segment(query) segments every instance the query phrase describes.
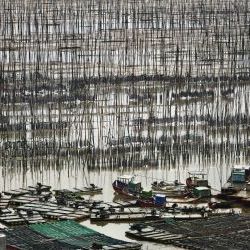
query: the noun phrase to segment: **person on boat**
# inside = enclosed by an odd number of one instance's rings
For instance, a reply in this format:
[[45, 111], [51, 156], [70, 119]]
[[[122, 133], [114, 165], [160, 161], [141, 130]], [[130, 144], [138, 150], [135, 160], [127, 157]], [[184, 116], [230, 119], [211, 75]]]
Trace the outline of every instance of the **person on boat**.
[[186, 180], [186, 184], [188, 188], [192, 187], [193, 185], [192, 178], [190, 177], [189, 176]]

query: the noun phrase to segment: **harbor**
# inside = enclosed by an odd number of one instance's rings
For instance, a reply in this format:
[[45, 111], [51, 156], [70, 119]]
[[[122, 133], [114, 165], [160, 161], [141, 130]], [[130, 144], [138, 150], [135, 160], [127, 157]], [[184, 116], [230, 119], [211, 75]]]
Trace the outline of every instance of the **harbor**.
[[[52, 246], [62, 247], [61, 238], [53, 238], [49, 232], [50, 228], [54, 232], [52, 221], [66, 223], [75, 223], [70, 226], [75, 227], [87, 224], [89, 229], [94, 225], [105, 228], [109, 224], [126, 224], [125, 234], [129, 239], [116, 239], [110, 238], [110, 242], [104, 239], [111, 236], [100, 235], [96, 232], [93, 241], [89, 240], [88, 246], [75, 239], [70, 239], [70, 232], [61, 232], [61, 223], [58, 227], [60, 231], [71, 243], [62, 243], [67, 245], [68, 249], [76, 249], [77, 245], [83, 249], [121, 249], [141, 249], [143, 241], [154, 242], [182, 248], [196, 249], [204, 241], [208, 241], [212, 248], [218, 245], [219, 240], [217, 235], [210, 236], [207, 232], [203, 236], [199, 231], [199, 239], [194, 233], [192, 227], [196, 228], [199, 223], [205, 228], [207, 223], [212, 228], [214, 224], [220, 224], [222, 228], [216, 228], [217, 232], [225, 230], [226, 222], [237, 223], [240, 229], [231, 229], [229, 236], [224, 238], [223, 244], [226, 246], [232, 236], [241, 238], [237, 232], [243, 232], [243, 236], [248, 234], [249, 206], [238, 202], [225, 203], [216, 198], [225, 192], [223, 187], [220, 194], [214, 195], [205, 193], [202, 199], [191, 199], [184, 196], [174, 200], [161, 194], [157, 196], [151, 191], [143, 192], [143, 186], [141, 182], [134, 180], [139, 176], [124, 175], [116, 179], [123, 183], [123, 190], [116, 188], [117, 180], [107, 189], [91, 184], [92, 190], [88, 189], [90, 193], [86, 194], [86, 188], [54, 189], [50, 186], [38, 183], [34, 186], [6, 191], [2, 194], [0, 202], [2, 205], [0, 219], [3, 228], [1, 232], [7, 235], [7, 246], [17, 249], [24, 249], [17, 246], [26, 244], [27, 249], [33, 249], [34, 244], [43, 244], [17, 238], [18, 232], [23, 230], [28, 233], [35, 228], [44, 228], [48, 225], [46, 237], [52, 237]], [[210, 187], [204, 174], [200, 172], [191, 172], [186, 179], [186, 185], [175, 182], [171, 185], [161, 182], [161, 186], [168, 186], [168, 191], [179, 185], [186, 188], [190, 191], [190, 174], [192, 178], [192, 185]], [[155, 197], [157, 205], [143, 206], [138, 201], [151, 199]], [[114, 200], [110, 201], [100, 199], [107, 190]], [[42, 240], [44, 233], [37, 235], [35, 230], [33, 241]], [[124, 190], [130, 191], [132, 186], [136, 192], [133, 196], [126, 194]], [[248, 172], [246, 172], [245, 178], [240, 179], [242, 184], [248, 180]], [[139, 240], [138, 245], [133, 241], [126, 241], [130, 239]], [[95, 245], [97, 238], [102, 242]], [[152, 188], [157, 184], [153, 181]], [[198, 192], [193, 188], [194, 195]], [[232, 175], [234, 170], [237, 166], [232, 169]], [[82, 234], [81, 238], [87, 236]], [[134, 184], [129, 188], [130, 183]], [[229, 180], [233, 180], [231, 175]], [[241, 240], [241, 244], [246, 244]], [[115, 242], [120, 246], [115, 246]]]

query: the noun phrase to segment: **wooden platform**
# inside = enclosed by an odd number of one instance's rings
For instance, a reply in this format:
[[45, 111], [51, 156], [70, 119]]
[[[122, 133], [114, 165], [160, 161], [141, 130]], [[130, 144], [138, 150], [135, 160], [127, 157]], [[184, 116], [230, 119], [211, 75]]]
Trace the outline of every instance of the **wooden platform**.
[[89, 214], [86, 209], [75, 209], [63, 206], [58, 206], [57, 204], [49, 202], [33, 202], [31, 203], [25, 204], [21, 206], [17, 207], [17, 210], [30, 211], [34, 211], [40, 213], [43, 217], [44, 218], [48, 219], [63, 220], [67, 219], [72, 220], [81, 220], [89, 218]]
[[110, 208], [99, 210], [98, 209], [92, 210], [90, 217], [90, 221], [93, 222], [98, 222], [102, 221], [109, 222], [119, 222], [136, 221], [141, 220], [139, 221], [148, 220], [152, 220], [159, 219], [160, 215], [159, 212], [153, 213], [151, 209], [133, 208], [113, 207], [108, 207]]
[[14, 206], [17, 206], [29, 203], [36, 201], [46, 200], [48, 199], [46, 198], [50, 196], [50, 192], [47, 192], [40, 195], [30, 194], [30, 193], [18, 196], [15, 196], [10, 199], [10, 204]]
[[12, 197], [8, 196], [3, 196], [2, 194], [2, 197], [0, 199], [0, 209], [5, 209], [9, 206], [10, 198]]
[[0, 215], [0, 222], [6, 225], [11, 226], [26, 224], [40, 223], [44, 223], [45, 221], [45, 219], [37, 212], [28, 213], [24, 211], [19, 211], [21, 212], [16, 212], [8, 213]]
[[[20, 196], [28, 194], [35, 194], [37, 192], [37, 188], [39, 187], [36, 186], [29, 186], [25, 188], [14, 189], [16, 190], [5, 191], [3, 192], [4, 194], [9, 196], [14, 197]], [[50, 192], [50, 188], [52, 187], [46, 185], [42, 185], [40, 186], [40, 190], [42, 193], [46, 192]]]

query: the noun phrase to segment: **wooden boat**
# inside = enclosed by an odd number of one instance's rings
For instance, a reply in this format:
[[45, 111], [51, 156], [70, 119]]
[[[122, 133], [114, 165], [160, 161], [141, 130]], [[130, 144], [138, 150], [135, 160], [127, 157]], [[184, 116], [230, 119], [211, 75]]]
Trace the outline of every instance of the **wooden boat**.
[[143, 221], [159, 219], [160, 217], [160, 213], [153, 209], [154, 210], [136, 210], [130, 209], [128, 210], [124, 209], [116, 210], [118, 209], [114, 209], [110, 210], [99, 210], [98, 212], [92, 213], [91, 213], [90, 217], [90, 221], [93, 222], [119, 222], [138, 221]]
[[207, 174], [201, 171], [191, 171], [193, 172], [188, 172], [189, 176], [186, 180], [186, 185], [185, 189], [186, 189], [187, 196], [191, 197], [204, 198], [211, 197], [211, 188], [208, 184], [208, 181]]
[[222, 201], [218, 202], [209, 202], [208, 204], [209, 208], [213, 209], [224, 208], [231, 208], [233, 204], [232, 202], [228, 201]]
[[226, 194], [230, 195], [235, 194], [240, 191], [246, 189], [247, 187], [248, 182], [250, 182], [250, 166], [248, 165], [234, 165], [232, 169], [231, 174], [229, 178], [223, 187], [222, 186], [221, 192], [222, 194]]
[[146, 198], [146, 199], [141, 198], [137, 200], [137, 205], [141, 207], [165, 207], [166, 205], [166, 196], [161, 194], [158, 194], [150, 198]]
[[248, 165], [234, 165], [232, 169], [231, 174], [228, 180], [225, 184], [221, 189], [221, 193], [217, 195], [218, 198], [226, 200], [233, 201], [236, 203], [241, 204], [244, 206], [249, 207], [250, 205], [250, 166]]
[[85, 187], [81, 188], [83, 189], [76, 188], [74, 189], [80, 192], [81, 194], [86, 195], [92, 195], [102, 193], [103, 188], [99, 187], [94, 184], [90, 184], [89, 186]]
[[140, 194], [142, 190], [141, 183], [142, 182], [136, 182], [135, 180], [135, 176], [128, 175], [124, 175], [119, 177], [114, 181], [112, 185], [116, 193], [123, 195], [127, 197], [135, 198], [139, 197]]
[[177, 181], [176, 181], [173, 183], [167, 183], [163, 181], [159, 182], [153, 182], [151, 186], [152, 188], [152, 192], [155, 194], [164, 194], [168, 197], [184, 197], [188, 195], [188, 194], [185, 188], [185, 185], [180, 183]]

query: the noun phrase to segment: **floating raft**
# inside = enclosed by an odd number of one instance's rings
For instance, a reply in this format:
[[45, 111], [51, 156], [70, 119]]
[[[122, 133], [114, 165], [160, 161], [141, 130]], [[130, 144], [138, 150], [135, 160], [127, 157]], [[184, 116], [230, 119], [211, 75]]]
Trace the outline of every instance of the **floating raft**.
[[149, 209], [136, 208], [136, 207], [132, 208], [116, 207], [107, 207], [109, 208], [97, 209], [93, 209], [91, 214], [90, 217], [90, 221], [93, 222], [105, 221], [106, 222], [112, 222], [110, 221], [120, 222], [125, 221], [123, 222], [129, 221], [148, 220], [152, 220], [159, 219], [160, 215], [155, 209], [155, 213], [151, 212], [153, 211]]
[[35, 212], [27, 212], [23, 211], [17, 212], [12, 212], [10, 211], [9, 213], [5, 213], [0, 215], [0, 222], [6, 225], [10, 226], [14, 226], [24, 224], [42, 223], [46, 222], [45, 221], [41, 215], [39, 213]]
[[74, 222], [70, 221], [60, 221], [62, 222], [57, 222], [40, 224], [36, 224], [28, 226], [20, 226], [13, 229], [8, 229], [0, 230], [0, 232], [5, 234], [7, 237], [7, 246], [12, 246], [17, 248], [21, 250], [29, 250], [34, 249], [38, 250], [43, 249], [65, 249], [69, 250], [78, 249], [104, 249], [108, 250], [121, 249], [135, 249], [141, 249], [141, 244], [129, 242], [124, 241], [115, 239], [99, 233], [93, 230]]
[[30, 194], [30, 193], [18, 196], [15, 196], [10, 199], [10, 204], [14, 206], [16, 206], [25, 204], [33, 202], [42, 200], [46, 200], [48, 198], [45, 198], [51, 195], [49, 194], [51, 193], [48, 192], [44, 193], [40, 195]]
[[101, 214], [99, 215], [95, 214], [91, 214], [90, 219], [91, 222], [100, 222], [100, 221], [104, 222], [109, 222], [113, 221], [118, 222], [124, 221], [125, 222], [132, 221], [136, 221], [141, 220], [139, 221], [148, 220], [153, 220], [161, 218], [158, 216], [160, 215], [153, 215], [149, 213], [136, 213], [126, 214], [128, 213], [122, 214], [123, 213], [117, 214], [108, 214], [108, 213], [103, 215]]
[[82, 209], [75, 209], [63, 206], [58, 206], [57, 204], [49, 202], [35, 202], [31, 203], [28, 203], [18, 207], [17, 206], [17, 210], [30, 211], [35, 211], [41, 214], [44, 218], [48, 219], [63, 220], [67, 219], [68, 220], [82, 220], [88, 218], [89, 218], [89, 214], [86, 210]]
[[[13, 190], [8, 191], [4, 191], [4, 194], [9, 196], [14, 197], [20, 196], [28, 194], [35, 194], [37, 192], [38, 188], [38, 186], [29, 186], [26, 188], [21, 188]], [[40, 193], [41, 192], [50, 192], [51, 186], [43, 185], [39, 186]]]
[[8, 196], [1, 196], [0, 201], [0, 209], [5, 209], [9, 206], [10, 198], [12, 197]]
[[149, 222], [131, 225], [130, 231], [126, 231], [126, 235], [141, 240], [153, 241], [167, 244], [171, 244], [182, 248], [193, 249], [204, 249], [204, 245], [208, 249], [227, 249], [231, 247], [233, 249], [249, 249], [250, 221], [250, 215], [230, 215], [226, 216], [218, 216], [205, 219], [200, 219], [189, 221], [176, 221], [171, 219], [161, 220], [153, 222]]

